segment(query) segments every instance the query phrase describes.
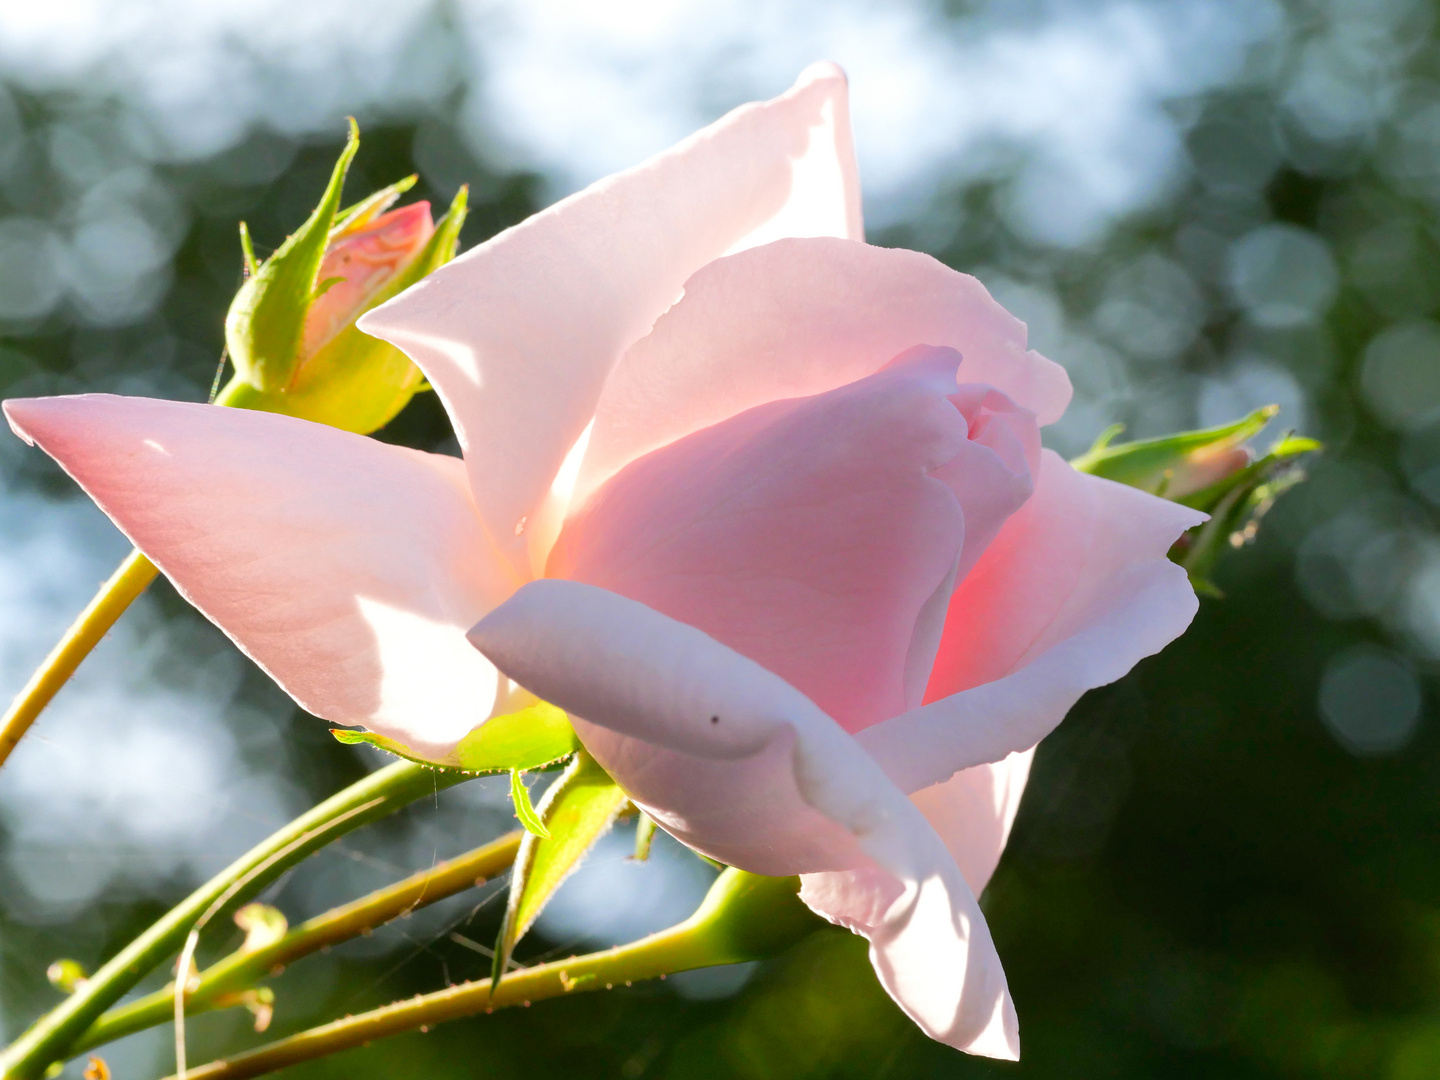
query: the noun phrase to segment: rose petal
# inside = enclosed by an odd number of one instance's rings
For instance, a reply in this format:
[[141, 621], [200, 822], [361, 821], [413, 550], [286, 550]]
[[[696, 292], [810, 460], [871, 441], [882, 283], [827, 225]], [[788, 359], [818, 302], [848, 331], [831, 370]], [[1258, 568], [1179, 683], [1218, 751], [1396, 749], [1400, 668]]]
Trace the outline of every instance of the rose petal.
[[409, 450], [282, 415], [194, 404], [100, 395], [6, 401], [4, 410], [16, 432], [53, 456], [186, 597], [223, 630], [306, 709], [336, 723], [361, 724], [436, 757], [488, 717], [498, 684], [494, 669], [466, 644], [464, 631], [518, 584], [484, 537], [459, 460]]
[[473, 628], [471, 639], [508, 677], [571, 713], [587, 747], [645, 811], [686, 843], [729, 864], [766, 874], [818, 873], [816, 909], [870, 936], [874, 966], [887, 989], [928, 1034], [962, 1048], [1009, 1058], [1017, 1054], [1015, 1018], [1000, 965], [975, 898], [933, 828], [840, 727], [787, 682], [697, 630], [614, 593], [576, 582], [543, 580], [526, 585]]
[[834, 65], [816, 65], [790, 91], [772, 101], [744, 106], [651, 161], [593, 185], [472, 250], [360, 320], [361, 328], [404, 349], [437, 388], [457, 429], [480, 510], [497, 542], [519, 568], [542, 565], [565, 506], [546, 506], [546, 497], [566, 456], [591, 420], [604, 378], [626, 347], [647, 332], [697, 269], [724, 253], [783, 235], [861, 236], [859, 193], [851, 143], [845, 77]]
[[605, 385], [578, 481], [577, 500], [642, 454], [767, 401], [818, 394], [872, 374], [899, 352], [917, 344], [953, 347], [965, 357], [960, 381], [993, 386], [1048, 425], [1061, 415], [1070, 397], [1069, 379], [1061, 367], [1026, 349], [1026, 327], [997, 304], [979, 282], [922, 254], [832, 238], [783, 241], [711, 263], [685, 282], [685, 294], [621, 360]]
[[911, 798], [946, 844], [973, 893], [979, 896], [989, 882], [1007, 842], [1026, 786], [1034, 754], [1033, 749], [1009, 755], [1000, 762], [977, 766], [960, 771], [946, 781], [913, 793]]
[[1085, 691], [1119, 679], [1141, 658], [1158, 651], [1186, 629], [1199, 605], [1184, 571], [1165, 556], [1182, 531], [1204, 520], [1204, 515], [1125, 486], [1076, 472], [1051, 451], [1044, 451], [1036, 494], [1009, 522], [954, 595], [927, 696], [931, 703], [866, 729], [858, 737], [900, 787], [910, 793], [946, 780], [958, 770], [996, 761], [1033, 746], [1057, 724]]
[[[698, 628], [790, 682], [851, 732], [920, 704], [957, 566], [971, 560], [971, 529], [982, 545], [1029, 493], [1030, 478], [1022, 447], [1010, 444], [1008, 400], [984, 387], [957, 390], [953, 377], [960, 358], [952, 349], [911, 349], [878, 373], [827, 393], [760, 406], [657, 450], [614, 476], [567, 522], [548, 563], [547, 574], [602, 586]], [[967, 435], [967, 417], [951, 399], [962, 400], [977, 424], [1012, 460]], [[967, 488], [968, 504], [956, 499], [955, 486]]]

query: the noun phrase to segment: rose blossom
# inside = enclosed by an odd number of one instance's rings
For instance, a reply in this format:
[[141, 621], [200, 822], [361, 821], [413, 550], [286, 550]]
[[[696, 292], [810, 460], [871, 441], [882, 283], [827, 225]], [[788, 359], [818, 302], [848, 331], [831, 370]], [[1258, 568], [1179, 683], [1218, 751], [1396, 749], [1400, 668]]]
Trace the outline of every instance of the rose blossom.
[[464, 461], [403, 449], [288, 417], [103, 395], [7, 402], [13, 428], [51, 453], [179, 588], [306, 708], [333, 722], [365, 726], [438, 761], [486, 716], [514, 709], [520, 686], [568, 710], [586, 747], [663, 827], [710, 857], [766, 875], [802, 874], [802, 899], [822, 915], [867, 936], [881, 983], [928, 1034], [976, 1054], [1018, 1056], [1016, 1015], [976, 897], [996, 865], [1024, 786], [1032, 749], [1086, 689], [1110, 682], [1181, 633], [1197, 608], [1192, 588], [1165, 551], [1201, 515], [1129, 488], [1078, 473], [1040, 445], [1038, 428], [1060, 417], [1071, 392], [1064, 370], [1025, 347], [1025, 329], [975, 281], [921, 254], [864, 245], [843, 74], [821, 64], [778, 99], [741, 108], [662, 155], [565, 200], [459, 258], [362, 320], [363, 329], [404, 349], [440, 393], [464, 452]]

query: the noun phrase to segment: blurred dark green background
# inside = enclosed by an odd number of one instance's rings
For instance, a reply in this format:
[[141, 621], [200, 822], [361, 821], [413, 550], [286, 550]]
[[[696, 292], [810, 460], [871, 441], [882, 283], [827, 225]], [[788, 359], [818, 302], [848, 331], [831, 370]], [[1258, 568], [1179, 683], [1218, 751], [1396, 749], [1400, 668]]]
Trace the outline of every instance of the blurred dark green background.
[[[778, 93], [806, 60], [834, 54], [851, 68], [863, 177], [879, 176], [870, 240], [924, 250], [980, 278], [1031, 326], [1033, 344], [1071, 370], [1077, 404], [1049, 441], [1073, 454], [1113, 419], [1140, 435], [1229, 418], [1272, 399], [1286, 406], [1278, 424], [1324, 439], [1328, 451], [1216, 573], [1226, 599], [1206, 602], [1189, 634], [1120, 683], [1090, 695], [1042, 746], [1010, 847], [984, 901], [1020, 1013], [1025, 1060], [1012, 1066], [971, 1059], [925, 1040], [876, 987], [860, 938], [826, 930], [760, 969], [593, 994], [453, 1024], [295, 1070], [294, 1076], [679, 1077], [1429, 1078], [1440, 1074], [1440, 742], [1430, 710], [1440, 637], [1440, 55], [1435, 6], [1392, 0], [1287, 3], [1084, 3], [724, 6], [725, 20], [682, 4], [626, 4], [607, 14], [557, 3], [477, 32], [470, 4], [315, 6], [311, 21], [229, 5], [147, 8], [130, 38], [101, 26], [127, 8], [96, 2], [69, 15], [0, 16], [0, 254], [0, 395], [102, 390], [203, 400], [216, 370], [223, 314], [241, 275], [236, 221], [246, 219], [263, 254], [305, 217], [339, 148], [346, 111], [359, 113], [364, 141], [346, 193], [355, 196], [418, 169], [416, 196], [444, 204], [461, 181], [472, 185], [469, 248], [584, 179], [598, 152], [561, 168], [572, 130], [537, 134], [529, 154], [499, 91], [528, 70], [534, 110], [570, 114], [574, 57], [604, 56], [634, 98], [615, 97], [613, 153], [670, 135], [645, 123], [681, 96], [700, 123], [747, 97]], [[60, 955], [94, 965], [233, 854], [376, 762], [332, 741], [167, 588], [155, 588], [114, 633], [0, 776], [0, 1031], [10, 1036], [57, 999], [43, 972]], [[125, 546], [40, 453], [0, 440], [0, 693], [15, 690]], [[274, 1036], [489, 970], [463, 940], [492, 941], [499, 908], [482, 891], [297, 966], [278, 980]], [[459, 788], [315, 857], [267, 895], [294, 921], [496, 834], [510, 823], [504, 792], [482, 782]], [[573, 883], [568, 907], [524, 945], [521, 960], [621, 939], [680, 917], [702, 892], [710, 872], [671, 845], [646, 869], [625, 864], [619, 837]], [[212, 85], [167, 75], [176, 58], [197, 54], [191, 23], [246, 58]], [[433, 395], [421, 397], [380, 437], [440, 450], [454, 443]], [[106, 1055], [124, 1080], [169, 1072], [169, 1030], [133, 1039]], [[192, 1061], [256, 1043], [239, 1011], [194, 1021]], [[944, 144], [905, 164], [871, 123], [891, 105]], [[43, 63], [89, 33], [108, 48]], [[948, 81], [966, 57], [995, 87]], [[403, 32], [366, 38], [365, 28], [403, 15]], [[217, 135], [200, 121], [213, 112], [235, 121]], [[169, 89], [123, 75], [125, 60]]]

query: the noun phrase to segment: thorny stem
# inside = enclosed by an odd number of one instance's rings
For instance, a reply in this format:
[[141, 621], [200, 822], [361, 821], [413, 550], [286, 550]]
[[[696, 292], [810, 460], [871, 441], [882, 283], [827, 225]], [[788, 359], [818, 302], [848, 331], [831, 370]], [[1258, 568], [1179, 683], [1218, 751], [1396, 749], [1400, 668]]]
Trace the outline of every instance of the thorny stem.
[[510, 1005], [525, 1004], [578, 991], [596, 990], [685, 970], [762, 959], [779, 953], [823, 923], [797, 900], [798, 880], [760, 877], [731, 868], [718, 878], [699, 909], [685, 922], [634, 943], [599, 952], [524, 969], [506, 975], [492, 993], [490, 981], [470, 982], [332, 1022], [238, 1055], [189, 1070], [187, 1080], [241, 1080], [362, 1045], [378, 1039]]
[[[308, 920], [271, 945], [250, 951], [232, 953], [201, 973], [186, 994], [186, 1015], [235, 1004], [234, 992], [250, 987], [253, 983], [318, 950], [349, 939], [393, 919], [485, 882], [512, 865], [523, 832], [517, 830], [460, 856]], [[173, 984], [103, 1015], [68, 1050], [69, 1057], [169, 1020], [174, 996]]]
[[459, 771], [430, 769], [410, 762], [398, 762], [367, 776], [285, 826], [198, 889], [139, 936], [55, 1008], [39, 1019], [0, 1055], [0, 1076], [7, 1080], [37, 1080], [52, 1062], [65, 1057], [72, 1042], [90, 1027], [106, 1009], [181, 946], [191, 930], [227, 912], [315, 850], [359, 826], [386, 815], [422, 797], [470, 778]]

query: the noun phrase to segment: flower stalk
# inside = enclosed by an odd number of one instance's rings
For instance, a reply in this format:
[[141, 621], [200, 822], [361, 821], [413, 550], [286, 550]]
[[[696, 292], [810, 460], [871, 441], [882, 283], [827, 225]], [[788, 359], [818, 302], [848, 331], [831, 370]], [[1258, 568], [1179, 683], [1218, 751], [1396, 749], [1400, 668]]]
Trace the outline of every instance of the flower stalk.
[[140, 551], [132, 551], [105, 583], [41, 664], [13, 701], [0, 723], [0, 766], [4, 763], [13, 749], [59, 690], [132, 602], [141, 594], [159, 572]]
[[342, 835], [439, 790], [470, 778], [462, 772], [429, 769], [411, 762], [398, 762], [367, 776], [280, 829], [198, 889], [129, 944], [56, 1007], [39, 1019], [0, 1055], [0, 1076], [7, 1080], [38, 1080], [52, 1063], [67, 1056], [70, 1046], [120, 997], [183, 945], [191, 930], [229, 912], [303, 858]]
[[627, 945], [511, 972], [492, 990], [489, 980], [470, 982], [332, 1022], [252, 1050], [187, 1071], [188, 1080], [241, 1080], [363, 1045], [377, 1039], [508, 1006], [649, 979], [686, 970], [774, 957], [824, 923], [798, 900], [798, 878], [767, 878], [730, 868], [717, 879], [698, 910], [690, 918], [672, 928]]
[[[186, 1015], [241, 1004], [236, 992], [310, 954], [352, 938], [389, 921], [483, 883], [511, 866], [523, 834], [517, 830], [475, 849], [342, 906], [316, 916], [263, 948], [235, 951], [200, 973], [185, 996]], [[174, 995], [173, 984], [105, 1014], [70, 1047], [70, 1056], [169, 1020]]]

